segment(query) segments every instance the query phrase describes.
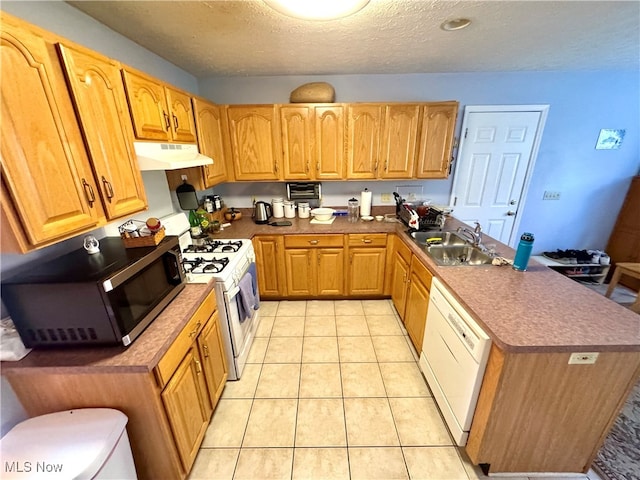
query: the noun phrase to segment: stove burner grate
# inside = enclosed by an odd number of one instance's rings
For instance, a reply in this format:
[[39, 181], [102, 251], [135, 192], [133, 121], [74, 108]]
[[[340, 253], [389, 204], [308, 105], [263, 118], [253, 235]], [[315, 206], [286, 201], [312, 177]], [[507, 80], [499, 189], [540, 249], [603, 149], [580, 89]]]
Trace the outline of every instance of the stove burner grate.
[[185, 272], [197, 274], [200, 273], [221, 273], [229, 263], [229, 259], [225, 257], [219, 258], [205, 259], [201, 257], [197, 257], [192, 259], [183, 259], [182, 264]]

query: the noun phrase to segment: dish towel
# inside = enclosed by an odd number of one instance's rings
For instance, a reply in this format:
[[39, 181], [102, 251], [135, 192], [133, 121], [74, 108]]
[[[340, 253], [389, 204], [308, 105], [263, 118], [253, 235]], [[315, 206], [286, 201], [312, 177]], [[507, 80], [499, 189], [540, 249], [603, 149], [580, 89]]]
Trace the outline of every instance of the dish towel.
[[252, 316], [252, 311], [259, 309], [259, 294], [257, 286], [255, 264], [253, 264], [239, 282], [238, 305], [239, 314], [241, 323]]

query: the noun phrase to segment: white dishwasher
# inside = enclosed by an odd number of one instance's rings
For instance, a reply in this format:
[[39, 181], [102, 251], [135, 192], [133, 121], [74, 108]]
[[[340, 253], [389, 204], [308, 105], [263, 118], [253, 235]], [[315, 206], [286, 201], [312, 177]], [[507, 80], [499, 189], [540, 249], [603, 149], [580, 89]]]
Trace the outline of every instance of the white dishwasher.
[[466, 444], [490, 350], [491, 340], [441, 283], [438, 279], [434, 278], [432, 282], [422, 350], [419, 363], [440, 410], [457, 445], [462, 446]]

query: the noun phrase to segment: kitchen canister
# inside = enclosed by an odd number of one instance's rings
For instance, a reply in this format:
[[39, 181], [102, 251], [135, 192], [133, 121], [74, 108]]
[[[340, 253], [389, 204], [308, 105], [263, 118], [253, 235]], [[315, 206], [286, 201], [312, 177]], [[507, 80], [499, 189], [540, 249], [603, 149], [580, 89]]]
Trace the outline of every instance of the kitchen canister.
[[284, 214], [285, 218], [295, 218], [295, 204], [294, 202], [289, 200], [285, 200], [284, 203]]
[[283, 218], [284, 216], [284, 203], [282, 198], [274, 198], [272, 199], [272, 203], [273, 217], [276, 218]]
[[372, 200], [372, 192], [365, 188], [365, 190], [361, 192], [360, 212], [360, 216], [370, 216], [371, 212]]
[[357, 199], [355, 198], [351, 198], [348, 202], [348, 222], [351, 223], [356, 223], [358, 220], [358, 215], [359, 203]]
[[298, 210], [298, 217], [301, 218], [309, 218], [310, 214], [310, 210], [309, 203], [307, 202], [299, 202], [297, 206]]
[[526, 232], [522, 234], [513, 263], [513, 269], [520, 271], [526, 271], [531, 254], [534, 240], [534, 234]]

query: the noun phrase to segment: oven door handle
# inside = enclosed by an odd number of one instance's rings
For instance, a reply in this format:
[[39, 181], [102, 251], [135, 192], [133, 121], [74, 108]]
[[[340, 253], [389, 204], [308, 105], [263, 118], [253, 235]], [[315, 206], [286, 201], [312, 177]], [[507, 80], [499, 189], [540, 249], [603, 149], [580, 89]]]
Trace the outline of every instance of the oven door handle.
[[184, 282], [185, 278], [184, 273], [181, 262], [180, 254], [177, 250], [170, 249], [166, 253], [168, 272], [170, 276], [169, 279], [174, 285], [176, 285]]
[[229, 303], [233, 300], [240, 291], [239, 287], [235, 286], [228, 291], [224, 292], [225, 302]]

